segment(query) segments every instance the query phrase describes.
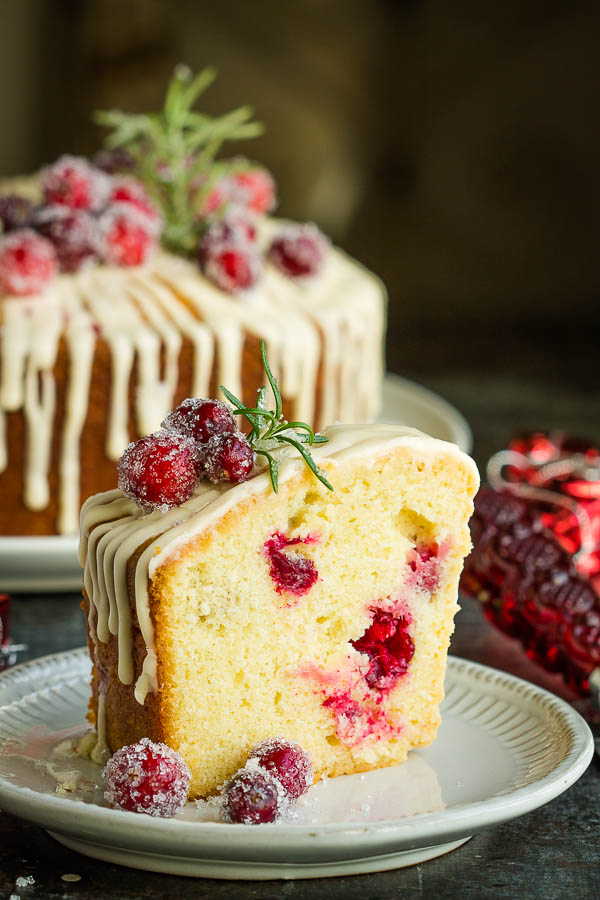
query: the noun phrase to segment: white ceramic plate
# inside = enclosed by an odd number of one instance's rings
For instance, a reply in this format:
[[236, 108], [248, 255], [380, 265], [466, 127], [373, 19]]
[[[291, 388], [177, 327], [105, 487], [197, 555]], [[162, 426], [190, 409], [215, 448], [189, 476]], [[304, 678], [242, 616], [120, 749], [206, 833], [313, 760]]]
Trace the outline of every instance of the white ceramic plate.
[[[0, 537], [0, 590], [22, 592], [40, 592], [81, 591], [82, 573], [77, 560], [78, 537], [74, 536], [40, 536]], [[421, 386], [390, 373], [384, 381], [381, 420], [409, 425], [432, 435], [455, 443], [468, 452], [472, 444], [472, 435], [466, 420], [456, 409], [436, 394]]]
[[[450, 657], [442, 726], [432, 747], [412, 752], [404, 765], [320, 782], [297, 805], [292, 819], [271, 825], [249, 826], [225, 824], [210, 819], [211, 812], [191, 804], [175, 819], [162, 819], [109, 809], [103, 802], [98, 765], [76, 758], [61, 759], [54, 749], [57, 741], [81, 733], [88, 699], [89, 660], [84, 649], [29, 662], [0, 676], [0, 808], [45, 827], [59, 842], [86, 855], [133, 867], [176, 874], [231, 879], [296, 878], [354, 874], [391, 869], [427, 860], [457, 847], [477, 831], [502, 823], [536, 808], [562, 793], [584, 772], [593, 754], [592, 736], [584, 720], [564, 701], [530, 684], [487, 667]], [[58, 797], [56, 785], [65, 780], [88, 779], [87, 788]]]

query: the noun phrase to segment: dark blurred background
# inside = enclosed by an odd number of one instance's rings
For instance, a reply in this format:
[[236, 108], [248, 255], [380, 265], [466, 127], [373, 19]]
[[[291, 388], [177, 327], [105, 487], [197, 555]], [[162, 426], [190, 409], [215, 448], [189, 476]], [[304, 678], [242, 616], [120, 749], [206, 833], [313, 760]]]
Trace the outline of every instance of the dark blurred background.
[[571, 421], [573, 392], [588, 395], [592, 432], [599, 432], [600, 268], [597, 264], [600, 144], [598, 55], [600, 6], [597, 2], [434, 0], [280, 0], [199, 2], [191, 0], [2, 0], [0, 7], [0, 170], [7, 174], [29, 171], [64, 152], [87, 153], [96, 149], [102, 136], [89, 120], [91, 109], [115, 106], [136, 110], [157, 108], [173, 64], [184, 60], [195, 70], [211, 62], [219, 68], [219, 79], [205, 96], [206, 109], [216, 113], [249, 102], [268, 129], [264, 137], [238, 148], [268, 165], [279, 183], [281, 213], [302, 220], [315, 220], [340, 244], [384, 278], [390, 292], [389, 367], [438, 388], [474, 416], [494, 408], [498, 444], [504, 440], [503, 415], [511, 416], [511, 428], [558, 423], [581, 431], [589, 423]]

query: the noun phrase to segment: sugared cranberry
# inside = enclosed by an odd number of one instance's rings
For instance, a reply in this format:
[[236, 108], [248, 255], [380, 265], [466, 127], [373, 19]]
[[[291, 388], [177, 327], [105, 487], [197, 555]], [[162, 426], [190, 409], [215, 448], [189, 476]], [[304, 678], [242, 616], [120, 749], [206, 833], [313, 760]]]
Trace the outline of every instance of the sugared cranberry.
[[96, 220], [86, 211], [55, 205], [37, 210], [34, 217], [34, 223], [37, 230], [51, 241], [56, 251], [61, 270], [70, 273], [78, 271], [84, 263], [92, 261], [96, 256], [98, 244], [98, 234]]
[[249, 758], [258, 760], [260, 767], [268, 771], [278, 779], [289, 798], [295, 800], [308, 791], [313, 782], [313, 767], [310, 757], [297, 743], [280, 738], [273, 738], [262, 742], [254, 748]]
[[116, 203], [130, 205], [146, 217], [149, 227], [154, 235], [159, 236], [162, 226], [162, 218], [157, 208], [150, 198], [143, 184], [135, 178], [119, 178], [114, 181], [110, 194], [109, 203]]
[[300, 278], [316, 275], [322, 266], [327, 245], [326, 239], [314, 225], [290, 225], [274, 238], [270, 247], [268, 255], [270, 261], [285, 274], [291, 277]]
[[236, 432], [236, 423], [230, 410], [223, 402], [212, 399], [186, 398], [176, 409], [169, 413], [162, 424], [163, 428], [170, 429], [193, 438], [200, 443], [207, 443], [212, 436]]
[[22, 296], [39, 293], [45, 289], [56, 273], [57, 269], [57, 257], [52, 243], [42, 236], [29, 229], [22, 229], [10, 233], [0, 241], [0, 290], [11, 295]]
[[286, 805], [286, 799], [284, 790], [278, 779], [268, 772], [255, 768], [245, 767], [236, 774], [225, 789], [225, 808], [231, 822], [251, 825], [269, 823], [274, 822], [284, 810]]
[[233, 433], [217, 434], [209, 440], [204, 451], [204, 471], [209, 480], [216, 483], [227, 481], [238, 483], [245, 481], [252, 470], [254, 463], [254, 452], [244, 435], [238, 431]]
[[207, 249], [204, 270], [207, 277], [211, 280], [222, 290], [229, 293], [233, 293], [250, 289], [255, 284], [259, 277], [262, 269], [261, 258], [255, 247], [249, 243], [242, 244], [234, 240], [212, 245]]
[[246, 206], [258, 213], [265, 213], [270, 211], [275, 207], [276, 192], [274, 179], [268, 171], [259, 167], [255, 167], [244, 171], [237, 172], [232, 176], [237, 186], [242, 190]]
[[365, 677], [367, 683], [372, 689], [382, 690], [391, 688], [401, 676], [405, 674], [414, 654], [414, 643], [408, 632], [408, 624], [405, 618], [377, 608], [374, 613], [371, 625], [359, 639], [350, 642], [355, 649], [369, 657], [369, 667]]
[[139, 742], [122, 748], [115, 753], [107, 763], [102, 773], [107, 783], [105, 799], [118, 809], [146, 814], [157, 817], [172, 817], [182, 810], [186, 803], [191, 777], [190, 770], [180, 754], [162, 743], [155, 743], [143, 737]]
[[104, 212], [98, 221], [99, 231], [99, 244], [101, 255], [106, 262], [121, 266], [135, 266], [143, 264], [156, 245], [156, 232], [154, 226], [150, 224], [146, 216], [129, 203], [119, 203], [114, 205]]
[[0, 231], [8, 232], [17, 229], [26, 227], [30, 224], [32, 215], [33, 207], [30, 201], [24, 197], [14, 194], [0, 196], [0, 223], [2, 227]]
[[109, 174], [114, 174], [129, 170], [134, 167], [134, 161], [131, 155], [123, 148], [115, 148], [113, 149], [102, 149], [95, 154], [92, 160], [93, 165], [99, 169]]
[[147, 512], [156, 509], [163, 511], [180, 505], [191, 497], [196, 487], [200, 465], [199, 452], [194, 440], [171, 431], [161, 430], [129, 445], [118, 462], [118, 486], [125, 494]]
[[275, 583], [277, 593], [290, 593], [297, 596], [301, 596], [308, 592], [316, 582], [318, 578], [318, 572], [312, 559], [301, 556], [294, 552], [284, 553], [282, 549], [304, 543], [314, 543], [315, 539], [310, 536], [303, 538], [288, 538], [280, 532], [276, 532], [265, 542], [263, 551], [270, 564], [270, 575]]
[[229, 243], [243, 245], [247, 243], [253, 243], [256, 239], [256, 226], [254, 221], [244, 209], [236, 209], [220, 219], [212, 223], [204, 233], [199, 241], [197, 254], [200, 265], [205, 265], [213, 249]]
[[109, 194], [110, 182], [105, 173], [95, 167], [82, 157], [63, 155], [55, 163], [44, 170], [42, 180], [45, 202], [49, 204], [57, 204], [76, 209], [82, 209], [98, 213], [105, 205]]

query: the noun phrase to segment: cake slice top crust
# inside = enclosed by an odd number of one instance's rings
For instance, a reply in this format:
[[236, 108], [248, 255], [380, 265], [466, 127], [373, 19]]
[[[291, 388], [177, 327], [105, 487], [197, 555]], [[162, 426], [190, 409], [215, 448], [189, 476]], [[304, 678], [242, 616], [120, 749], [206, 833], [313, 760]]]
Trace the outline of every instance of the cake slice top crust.
[[[228, 514], [238, 510], [242, 516], [252, 502], [274, 497], [268, 471], [259, 467], [248, 481], [238, 484], [200, 482], [194, 495], [189, 501], [167, 512], [145, 513], [118, 489], [94, 496], [85, 503], [81, 516], [80, 562], [85, 566], [84, 584], [90, 603], [90, 630], [93, 640], [108, 641], [111, 634], [119, 634], [119, 679], [126, 684], [133, 683], [132, 628], [128, 587], [128, 567], [133, 559], [135, 604], [138, 623], [147, 651], [142, 672], [135, 684], [135, 697], [143, 704], [147, 692], [157, 690], [157, 664], [149, 593], [151, 582], [192, 551], [194, 546]], [[333, 425], [323, 432], [329, 441], [311, 448], [315, 461], [335, 484], [336, 474], [348, 464], [359, 463], [368, 470], [401, 448], [421, 467], [432, 467], [438, 462], [451, 461], [453, 471], [461, 474], [463, 494], [471, 498], [477, 489], [479, 479], [475, 463], [455, 445], [429, 437], [411, 428], [389, 425]], [[297, 480], [308, 479], [315, 492], [328, 496], [328, 490], [310, 474], [296, 451], [287, 448], [278, 452], [281, 462], [279, 478], [280, 491], [292, 490]]]

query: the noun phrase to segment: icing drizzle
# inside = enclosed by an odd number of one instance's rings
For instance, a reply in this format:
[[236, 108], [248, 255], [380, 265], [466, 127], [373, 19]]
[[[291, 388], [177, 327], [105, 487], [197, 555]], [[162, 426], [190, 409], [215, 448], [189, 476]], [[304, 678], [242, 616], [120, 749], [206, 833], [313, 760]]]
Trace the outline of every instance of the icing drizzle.
[[[158, 252], [146, 266], [130, 269], [102, 266], [58, 277], [43, 297], [0, 298], [0, 474], [8, 464], [4, 413], [23, 409], [26, 425], [24, 504], [33, 511], [48, 506], [50, 458], [55, 421], [56, 384], [53, 370], [62, 340], [68, 359], [65, 413], [59, 438], [57, 530], [61, 533], [76, 533], [79, 507], [80, 440], [88, 409], [90, 381], [97, 337], [101, 333], [110, 350], [111, 386], [108, 402], [105, 452], [116, 461], [130, 441], [128, 391], [132, 372], [136, 372], [135, 426], [139, 435], [154, 431], [174, 404], [182, 339], [187, 338], [193, 345], [192, 395], [208, 396], [214, 361], [218, 383], [241, 395], [244, 336], [249, 334], [266, 341], [269, 359], [284, 396], [292, 402], [292, 418], [314, 422], [317, 376], [322, 361], [322, 407], [316, 428], [338, 417], [346, 421], [369, 421], [376, 415], [382, 370], [382, 338], [384, 323], [384, 290], [377, 279], [338, 250], [331, 249], [319, 276], [300, 283], [288, 278], [268, 264], [258, 285], [242, 299], [222, 292], [201, 275], [196, 265], [166, 253]], [[265, 221], [263, 225], [263, 244], [278, 225]]]

